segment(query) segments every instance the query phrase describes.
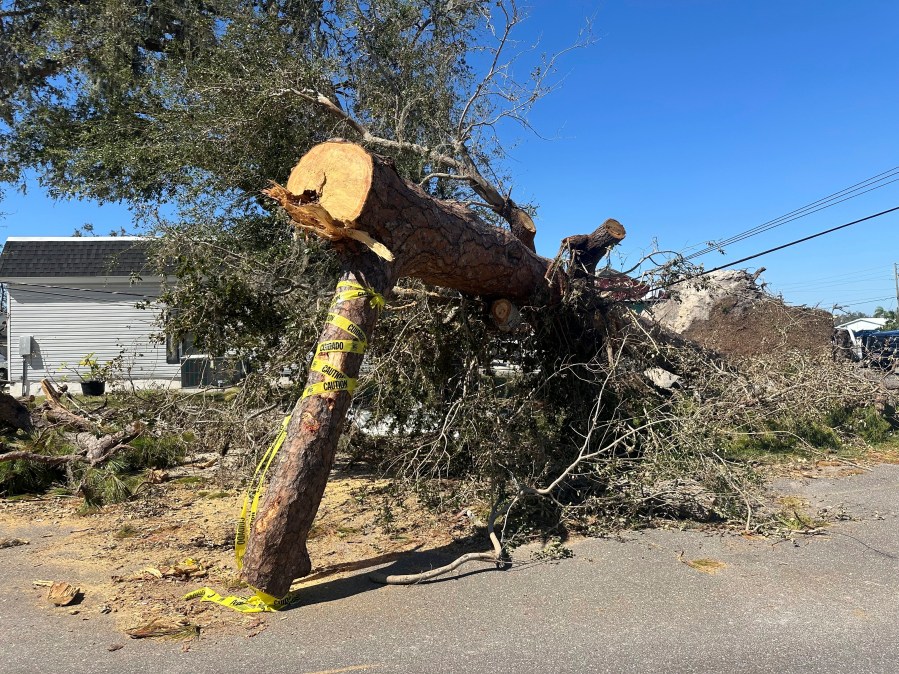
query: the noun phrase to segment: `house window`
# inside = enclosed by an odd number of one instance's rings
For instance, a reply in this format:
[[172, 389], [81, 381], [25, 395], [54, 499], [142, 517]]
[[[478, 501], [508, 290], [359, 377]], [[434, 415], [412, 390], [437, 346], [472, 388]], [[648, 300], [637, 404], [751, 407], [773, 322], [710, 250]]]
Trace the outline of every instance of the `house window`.
[[179, 364], [183, 358], [194, 354], [194, 336], [190, 334], [185, 335], [182, 339], [178, 340], [168, 333], [166, 336], [166, 363], [171, 364]]

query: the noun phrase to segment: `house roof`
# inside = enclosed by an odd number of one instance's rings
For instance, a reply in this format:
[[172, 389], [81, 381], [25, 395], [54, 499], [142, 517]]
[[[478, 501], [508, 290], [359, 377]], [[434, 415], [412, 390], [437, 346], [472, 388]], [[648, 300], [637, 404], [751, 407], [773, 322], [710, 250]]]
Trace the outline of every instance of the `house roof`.
[[856, 326], [865, 325], [873, 325], [884, 326], [887, 322], [887, 318], [875, 318], [863, 317], [836, 326], [837, 329], [844, 329], [858, 331]]
[[36, 277], [125, 277], [144, 271], [148, 265], [147, 250], [147, 239], [140, 237], [9, 237], [0, 255], [0, 279]]

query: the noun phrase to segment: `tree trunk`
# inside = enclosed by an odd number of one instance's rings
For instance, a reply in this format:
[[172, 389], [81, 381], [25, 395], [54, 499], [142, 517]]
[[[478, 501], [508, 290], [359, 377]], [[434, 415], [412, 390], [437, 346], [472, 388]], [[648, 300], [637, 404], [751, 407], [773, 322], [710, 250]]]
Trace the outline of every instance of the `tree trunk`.
[[537, 255], [509, 231], [488, 225], [472, 210], [461, 204], [433, 199], [417, 186], [402, 180], [389, 160], [370, 154], [361, 147], [348, 142], [332, 141], [317, 146], [304, 156], [292, 172], [285, 189], [277, 187], [267, 192], [282, 204], [298, 226], [335, 241], [352, 239], [361, 231], [387, 248], [393, 256], [392, 273], [394, 278], [413, 277], [432, 285], [454, 289], [468, 294], [524, 301], [535, 299], [535, 294], [560, 297], [562, 277], [546, 279], [552, 261]]
[[[304, 397], [296, 404], [273, 476], [260, 505], [259, 514], [253, 522], [243, 562], [242, 578], [251, 586], [277, 598], [285, 595], [294, 579], [308, 574], [312, 568], [306, 545], [306, 540], [321, 501], [332, 466], [336, 447], [351, 400], [351, 391], [340, 390]], [[355, 282], [383, 294], [394, 284], [387, 267], [368, 252], [349, 256], [340, 280]], [[370, 342], [379, 312], [368, 297], [339, 302], [331, 311], [360, 327]], [[318, 357], [351, 379], [357, 377], [363, 358], [362, 354], [333, 351]], [[351, 339], [344, 330], [328, 322], [320, 334], [320, 343]], [[307, 379], [307, 388], [327, 378], [313, 369]]]
[[[358, 145], [332, 140], [311, 149], [293, 170], [285, 188], [275, 185], [266, 193], [281, 203], [298, 228], [332, 240], [345, 265], [343, 277], [385, 294], [400, 277], [413, 277], [430, 284], [492, 299], [503, 299], [540, 306], [560, 301], [568, 278], [553, 262], [534, 253], [526, 236], [524, 242], [508, 231], [487, 224], [468, 208], [457, 203], [436, 200], [416, 186], [401, 179], [390, 160], [372, 155]], [[277, 597], [285, 595], [294, 579], [308, 574], [312, 568], [305, 542], [322, 497], [351, 396], [346, 390], [305, 397], [296, 405], [273, 476], [250, 532], [241, 576], [250, 586]], [[361, 327], [370, 341], [378, 312], [366, 298], [340, 302], [335, 311]], [[609, 221], [577, 250], [597, 259], [624, 236], [624, 229], [616, 221]], [[363, 357], [354, 353], [330, 352], [326, 361], [352, 379], [357, 376]], [[321, 340], [347, 339], [345, 331], [328, 323], [321, 334]], [[309, 385], [320, 381], [322, 377], [315, 369], [309, 374]], [[608, 222], [616, 223], [614, 242], [610, 243]], [[598, 256], [595, 247], [603, 247]]]

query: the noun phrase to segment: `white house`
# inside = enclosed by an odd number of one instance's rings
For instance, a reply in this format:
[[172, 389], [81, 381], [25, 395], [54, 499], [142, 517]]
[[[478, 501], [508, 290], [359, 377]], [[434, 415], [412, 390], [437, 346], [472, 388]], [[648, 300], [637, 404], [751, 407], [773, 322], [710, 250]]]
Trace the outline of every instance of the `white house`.
[[[873, 318], [863, 317], [835, 326], [835, 344], [846, 351], [854, 360], [859, 361], [863, 360], [865, 356], [863, 340], [858, 333], [866, 331], [878, 331], [883, 329], [887, 322], [887, 318]], [[845, 333], [838, 332], [845, 331]]]
[[883, 329], [887, 322], [887, 318], [874, 318], [862, 317], [836, 326], [836, 329], [849, 330], [852, 334], [865, 330], [879, 330]]
[[0, 283], [7, 285], [7, 347], [9, 376], [14, 394], [34, 392], [40, 379], [49, 377], [57, 381], [79, 381], [78, 375], [71, 370], [85, 370], [77, 364], [91, 353], [101, 364], [121, 356], [122, 371], [139, 386], [150, 382], [181, 386], [182, 359], [178, 353], [167, 353], [166, 346], [153, 340], [152, 335], [159, 332], [155, 311], [137, 306], [139, 302], [153, 301], [160, 293], [161, 276], [142, 275], [147, 265], [146, 240], [138, 237], [10, 237], [0, 255]]

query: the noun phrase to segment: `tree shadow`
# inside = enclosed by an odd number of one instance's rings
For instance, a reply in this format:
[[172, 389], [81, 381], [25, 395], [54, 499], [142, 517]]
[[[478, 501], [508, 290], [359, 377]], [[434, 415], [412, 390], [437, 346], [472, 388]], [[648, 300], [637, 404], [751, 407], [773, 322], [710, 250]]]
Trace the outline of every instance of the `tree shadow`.
[[[385, 575], [418, 573], [445, 565], [467, 552], [486, 550], [489, 543], [482, 538], [454, 542], [437, 548], [426, 550], [414, 550], [388, 554], [326, 568], [303, 579], [309, 581], [332, 575], [355, 572], [348, 576], [343, 576], [295, 590], [296, 602], [284, 610], [294, 610], [309, 606], [343, 599], [386, 587], [370, 578], [369, 573], [376, 571]], [[458, 580], [471, 576], [498, 570], [494, 564], [483, 562], [472, 562], [453, 572], [418, 584], [423, 585]]]

